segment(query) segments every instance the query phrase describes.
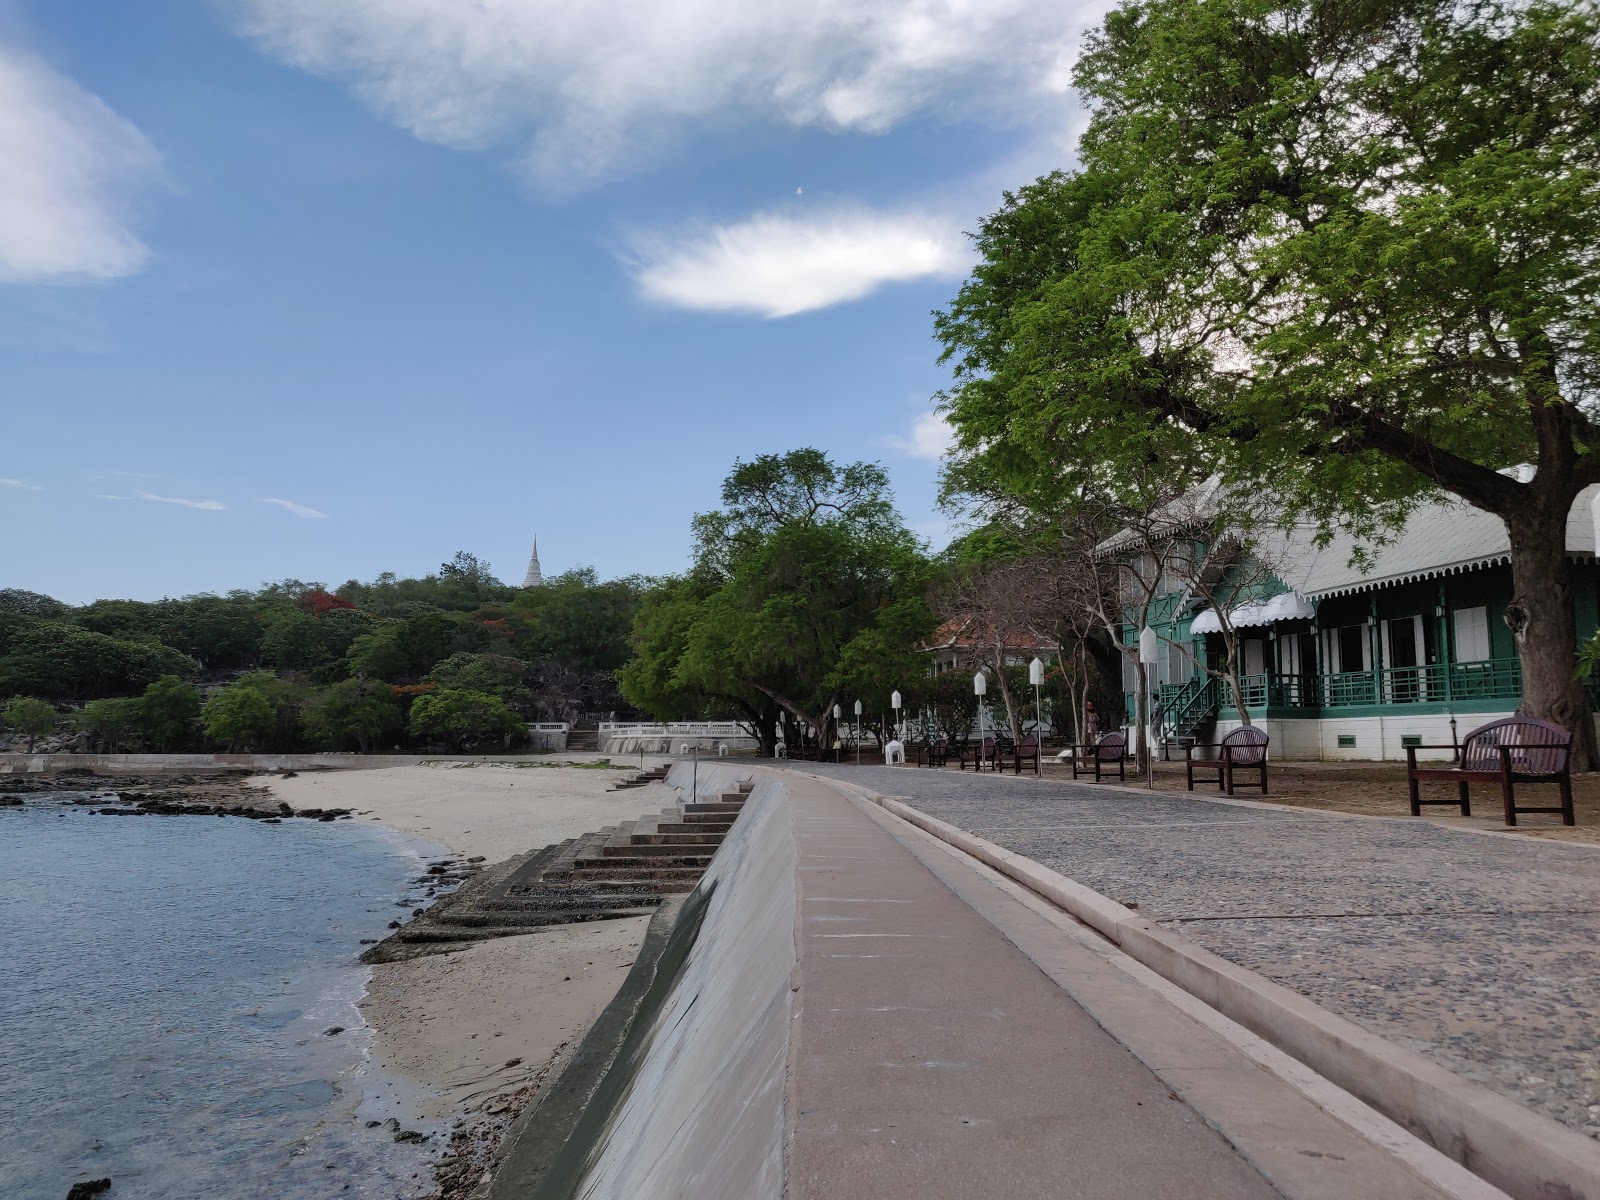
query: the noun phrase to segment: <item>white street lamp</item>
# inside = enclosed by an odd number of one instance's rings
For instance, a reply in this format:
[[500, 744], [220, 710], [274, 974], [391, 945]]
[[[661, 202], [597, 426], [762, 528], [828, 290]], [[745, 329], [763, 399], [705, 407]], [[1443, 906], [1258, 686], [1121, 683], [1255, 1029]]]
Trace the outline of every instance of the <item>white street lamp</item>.
[[1042, 776], [1042, 702], [1040, 689], [1044, 681], [1045, 665], [1037, 655], [1031, 662], [1029, 668], [1029, 681], [1036, 689], [1036, 728], [1035, 732], [1036, 742], [1036, 775]]
[[900, 691], [896, 690], [891, 693], [890, 701], [891, 707], [895, 714], [896, 736], [904, 741], [904, 730], [901, 723], [900, 712], [902, 705], [902, 697]]
[[854, 702], [856, 755], [857, 765], [860, 765], [861, 720], [863, 709], [862, 701], [858, 699]]
[[[842, 743], [839, 734], [841, 715], [841, 706], [837, 703], [833, 706], [832, 713], [835, 723], [835, 744]], [[836, 748], [836, 762], [838, 757]]]
[[973, 682], [974, 693], [978, 700], [978, 709], [980, 748], [984, 735], [984, 699], [986, 692], [986, 677], [981, 669], [975, 674]]
[[1150, 675], [1152, 669], [1158, 661], [1159, 637], [1151, 627], [1146, 626], [1141, 630], [1138, 643], [1141, 680], [1144, 692], [1143, 720], [1140, 727], [1140, 734], [1144, 742], [1147, 761], [1147, 788], [1153, 788], [1153, 771], [1154, 753], [1149, 738], [1150, 696]]

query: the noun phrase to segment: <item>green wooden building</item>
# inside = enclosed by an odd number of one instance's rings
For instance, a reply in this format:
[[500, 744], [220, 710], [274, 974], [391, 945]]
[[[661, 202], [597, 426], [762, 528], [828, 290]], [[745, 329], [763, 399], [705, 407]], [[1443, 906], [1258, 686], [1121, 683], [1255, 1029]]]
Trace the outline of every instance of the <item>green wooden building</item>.
[[[1252, 722], [1270, 733], [1274, 754], [1291, 758], [1403, 759], [1406, 745], [1449, 743], [1479, 724], [1513, 712], [1520, 699], [1521, 670], [1510, 632], [1499, 616], [1512, 597], [1508, 535], [1499, 519], [1452, 499], [1419, 508], [1395, 538], [1356, 565], [1356, 543], [1343, 537], [1320, 549], [1309, 534], [1264, 541], [1261, 557], [1272, 572], [1229, 616], [1239, 640], [1244, 700]], [[1219, 616], [1186, 589], [1163, 593], [1150, 624], [1163, 639], [1163, 653], [1152, 673], [1152, 734], [1168, 743], [1192, 736], [1207, 742], [1241, 723], [1229, 687], [1200, 668], [1198, 661], [1218, 662], [1223, 646]], [[1599, 486], [1581, 494], [1568, 519], [1567, 546], [1573, 572], [1579, 637], [1600, 626], [1600, 568], [1596, 561]], [[1130, 666], [1125, 682], [1130, 724], [1139, 673]], [[1140, 631], [1130, 624], [1123, 636], [1132, 645]]]

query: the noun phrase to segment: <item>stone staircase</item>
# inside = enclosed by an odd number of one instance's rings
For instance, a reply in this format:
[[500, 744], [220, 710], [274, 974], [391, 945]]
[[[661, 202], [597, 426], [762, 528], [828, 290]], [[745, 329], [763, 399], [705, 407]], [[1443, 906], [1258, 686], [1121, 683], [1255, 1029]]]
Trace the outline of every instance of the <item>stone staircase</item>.
[[661, 764], [632, 777], [620, 781], [607, 790], [614, 791], [628, 790], [655, 782], [664, 781], [670, 769], [670, 764]]
[[598, 725], [593, 721], [580, 721], [570, 728], [567, 735], [566, 746], [567, 751], [598, 751], [600, 747]]
[[[712, 801], [687, 803], [537, 850], [485, 872], [459, 891], [444, 898], [362, 956], [365, 962], [381, 962], [457, 949], [481, 939], [519, 934], [547, 926], [651, 914], [667, 895], [693, 891], [738, 816], [755, 784], [747, 780]], [[650, 771], [639, 784], [664, 780], [667, 767]]]

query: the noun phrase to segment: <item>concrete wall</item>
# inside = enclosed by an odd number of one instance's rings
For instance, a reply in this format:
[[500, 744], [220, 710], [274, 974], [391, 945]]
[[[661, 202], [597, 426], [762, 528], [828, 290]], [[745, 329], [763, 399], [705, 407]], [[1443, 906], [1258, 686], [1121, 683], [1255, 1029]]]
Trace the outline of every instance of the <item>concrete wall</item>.
[[[1269, 734], [1271, 756], [1285, 759], [1324, 760], [1406, 761], [1404, 738], [1417, 737], [1423, 745], [1452, 743], [1448, 714], [1403, 714], [1302, 720], [1270, 719], [1255, 722]], [[1456, 715], [1456, 740], [1463, 738], [1476, 727], [1514, 714], [1509, 710], [1496, 713], [1460, 713]], [[1451, 749], [1418, 751], [1418, 760], [1450, 761]], [[1219, 738], [1239, 726], [1239, 721], [1219, 720], [1216, 734]], [[1354, 737], [1354, 746], [1339, 746], [1339, 736]], [[1600, 731], [1600, 716], [1596, 716], [1597, 731]]]
[[[784, 1189], [784, 1108], [795, 940], [797, 855], [786, 787], [780, 780], [763, 777], [699, 886], [709, 894], [703, 923], [672, 994], [653, 1018], [628, 1091], [606, 1130], [575, 1195], [590, 1200], [780, 1200]], [[749, 770], [701, 762], [697, 793], [708, 798], [750, 776]], [[667, 778], [687, 800], [694, 772], [690, 764], [677, 763]]]
[[685, 745], [697, 750], [703, 755], [717, 756], [721, 745], [726, 745], [730, 752], [738, 751], [747, 752], [759, 750], [759, 740], [746, 736], [693, 736], [681, 735], [669, 737], [656, 733], [642, 735], [602, 733], [600, 739], [602, 751], [607, 754], [621, 756], [636, 755], [642, 752], [648, 754], [680, 754]]

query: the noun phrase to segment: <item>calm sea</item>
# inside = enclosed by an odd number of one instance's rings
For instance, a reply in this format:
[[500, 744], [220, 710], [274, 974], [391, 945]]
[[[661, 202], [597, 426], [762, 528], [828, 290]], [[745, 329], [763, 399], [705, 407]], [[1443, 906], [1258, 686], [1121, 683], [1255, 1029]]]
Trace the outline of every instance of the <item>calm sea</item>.
[[361, 939], [382, 937], [430, 848], [358, 823], [292, 820], [271, 826], [240, 818], [99, 816], [56, 796], [29, 795], [23, 807], [0, 807], [0, 1196], [8, 1200], [61, 1200], [75, 1181], [111, 1176], [111, 1200], [326, 1200], [330, 1197], [411, 1197], [429, 1192], [428, 1146], [396, 1145], [387, 1128], [366, 1129], [366, 1121], [407, 1116], [409, 1100], [401, 1085], [366, 1066], [371, 1040], [355, 1009], [367, 972], [355, 962]]

